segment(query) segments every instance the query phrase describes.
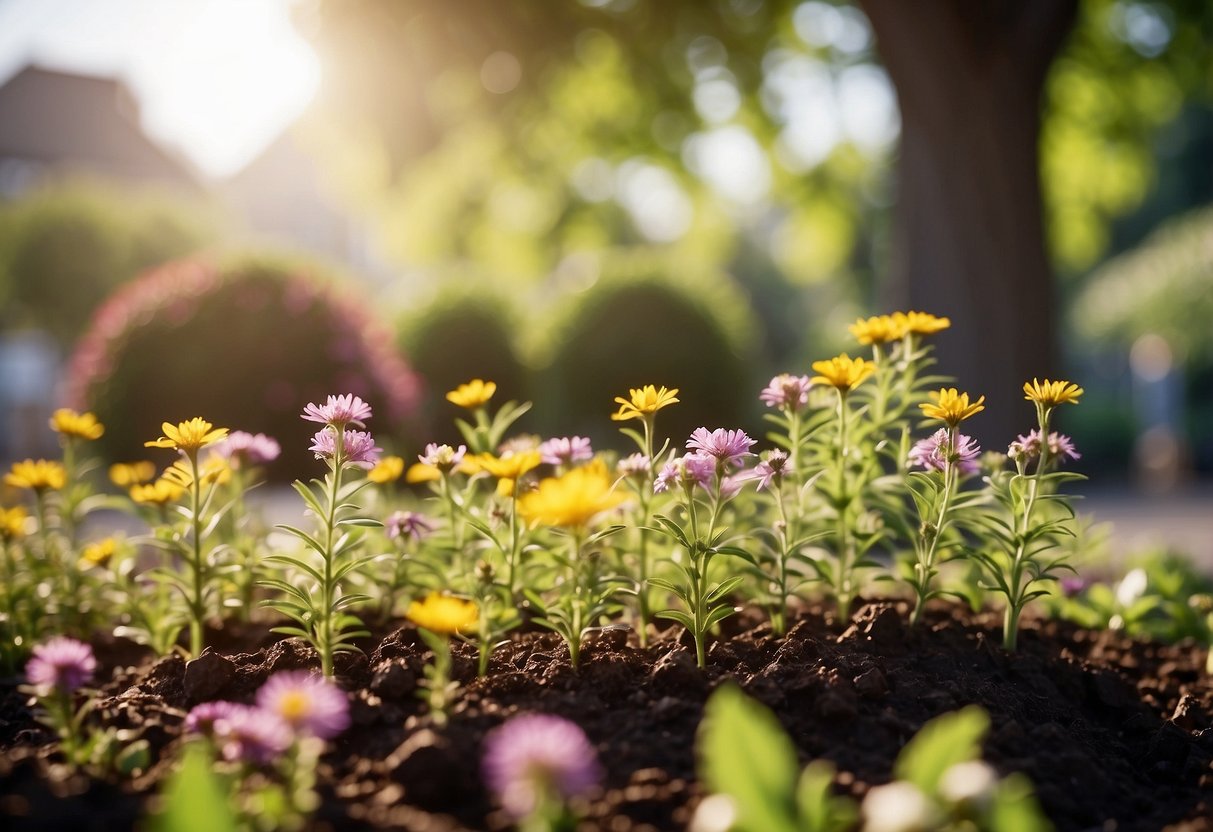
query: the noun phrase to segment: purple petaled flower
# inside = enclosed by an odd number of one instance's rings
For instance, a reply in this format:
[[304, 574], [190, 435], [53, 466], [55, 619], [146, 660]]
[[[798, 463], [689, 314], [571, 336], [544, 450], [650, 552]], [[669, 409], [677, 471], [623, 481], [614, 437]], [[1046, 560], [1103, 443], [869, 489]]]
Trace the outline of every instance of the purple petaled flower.
[[93, 678], [97, 663], [90, 645], [70, 638], [59, 636], [34, 647], [32, 656], [25, 668], [27, 678], [32, 685], [42, 688], [55, 688], [66, 693], [71, 693]]
[[371, 407], [358, 396], [350, 394], [328, 396], [326, 403], [319, 405], [312, 403], [307, 404], [301, 417], [306, 420], [335, 426], [341, 429], [350, 424], [365, 428], [364, 422], [372, 416]]
[[650, 471], [650, 461], [648, 457], [641, 453], [634, 453], [622, 459], [617, 463], [616, 469], [619, 474], [626, 477], [641, 479], [648, 476]]
[[210, 448], [211, 452], [228, 459], [237, 464], [260, 465], [271, 462], [278, 458], [281, 452], [280, 443], [263, 433], [253, 434], [243, 431], [235, 431]]
[[226, 761], [269, 762], [289, 748], [293, 740], [291, 726], [276, 714], [259, 708], [225, 701], [215, 701], [199, 704], [187, 715], [184, 726], [187, 732], [199, 733], [212, 739], [218, 747], [220, 755]]
[[1079, 576], [1067, 576], [1060, 579], [1060, 587], [1064, 596], [1068, 598], [1074, 597], [1081, 593], [1087, 586], [1087, 581], [1083, 578]]
[[410, 537], [416, 541], [420, 541], [434, 530], [435, 526], [429, 519], [420, 513], [409, 511], [397, 511], [387, 517], [385, 521], [385, 526], [388, 537], [393, 539]]
[[753, 455], [749, 449], [758, 442], [748, 437], [744, 431], [719, 428], [711, 431], [703, 426], [694, 430], [686, 445], [688, 449], [702, 452], [718, 460], [724, 465], [740, 465], [742, 458]]
[[716, 470], [716, 461], [713, 457], [699, 453], [689, 453], [680, 458], [673, 459], [664, 466], [654, 482], [654, 493], [661, 493], [667, 491], [671, 485], [700, 486], [710, 489]]
[[565, 800], [587, 794], [597, 786], [602, 776], [594, 748], [582, 730], [570, 721], [550, 715], [525, 715], [516, 717], [489, 733], [485, 740], [482, 770], [485, 782], [496, 795], [504, 810], [515, 819], [525, 818], [541, 807], [549, 796]]
[[575, 436], [574, 437], [552, 438], [540, 444], [538, 448], [543, 462], [552, 465], [561, 465], [590, 460], [593, 456], [590, 438]]
[[980, 467], [978, 460], [980, 448], [970, 436], [957, 434], [955, 448], [951, 447], [948, 428], [940, 428], [931, 436], [918, 441], [909, 452], [908, 458], [911, 465], [916, 465], [928, 470], [944, 471], [949, 460], [955, 464], [961, 475], [967, 476], [977, 473]]
[[[343, 450], [344, 462], [365, 469], [371, 469], [378, 461], [382, 449], [376, 446], [373, 436], [367, 432], [351, 430], [345, 430], [343, 434]], [[331, 459], [335, 452], [335, 435], [332, 430], [326, 427], [315, 435], [309, 450], [313, 451], [317, 459]]]
[[758, 478], [757, 490], [762, 490], [770, 486], [772, 482], [781, 480], [788, 462], [788, 454], [781, 450], [773, 450], [768, 454], [766, 459], [759, 463], [752, 471], [747, 478]]
[[346, 729], [350, 722], [348, 696], [332, 682], [304, 671], [288, 671], [272, 675], [257, 692], [256, 701], [260, 709], [281, 719], [298, 733], [311, 735], [324, 739], [331, 739]]
[[455, 469], [464, 459], [467, 449], [465, 445], [460, 445], [457, 449], [445, 444], [441, 445], [434, 443], [430, 443], [426, 445], [425, 453], [417, 457], [421, 463], [435, 467], [442, 471], [449, 471]]
[[217, 731], [216, 726], [220, 721], [228, 718], [234, 710], [246, 707], [232, 702], [219, 700], [201, 703], [193, 708], [186, 717], [183, 728], [186, 733], [195, 733], [210, 737], [216, 736]]
[[[1039, 429], [1033, 429], [1026, 435], [1019, 435], [1016, 440], [1009, 445], [1007, 455], [1013, 460], [1023, 459], [1030, 460], [1039, 457], [1041, 450], [1041, 435]], [[1081, 455], [1077, 452], [1071, 437], [1056, 432], [1050, 432], [1048, 436], [1049, 456], [1051, 460], [1055, 459], [1060, 464], [1068, 458], [1072, 460], [1080, 459]]]
[[809, 376], [796, 376], [784, 373], [775, 376], [760, 394], [761, 401], [769, 407], [784, 409], [798, 410], [808, 404], [811, 382]]

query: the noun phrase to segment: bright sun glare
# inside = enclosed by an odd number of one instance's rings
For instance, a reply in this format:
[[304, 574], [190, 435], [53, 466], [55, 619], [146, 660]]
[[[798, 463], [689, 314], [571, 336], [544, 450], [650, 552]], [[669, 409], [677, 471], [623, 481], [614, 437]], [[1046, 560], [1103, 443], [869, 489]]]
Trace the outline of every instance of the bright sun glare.
[[18, 38], [0, 38], [2, 45], [21, 47], [34, 61], [94, 74], [123, 76], [138, 97], [146, 130], [163, 142], [179, 147], [205, 172], [219, 176], [236, 171], [304, 111], [318, 89], [321, 69], [316, 54], [291, 24], [292, 0], [12, 0], [12, 18], [31, 24], [22, 44], [11, 43]]

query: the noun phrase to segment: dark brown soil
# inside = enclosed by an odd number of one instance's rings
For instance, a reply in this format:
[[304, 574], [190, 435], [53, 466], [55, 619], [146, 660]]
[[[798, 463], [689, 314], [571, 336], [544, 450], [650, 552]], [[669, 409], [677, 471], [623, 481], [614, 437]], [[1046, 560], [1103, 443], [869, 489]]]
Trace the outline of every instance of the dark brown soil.
[[[339, 666], [340, 681], [352, 694], [353, 725], [324, 756], [320, 778], [323, 801], [315, 829], [496, 830], [509, 828], [478, 781], [480, 745], [486, 731], [517, 712], [548, 712], [574, 719], [596, 744], [607, 775], [604, 790], [583, 809], [586, 830], [683, 830], [699, 797], [693, 745], [705, 700], [715, 686], [730, 678], [775, 711], [805, 760], [823, 756], [838, 765], [840, 788], [856, 796], [889, 779], [892, 761], [906, 740], [930, 718], [973, 702], [989, 710], [992, 722], [984, 757], [1003, 772], [1023, 771], [1034, 781], [1039, 802], [1059, 830], [1213, 830], [1213, 727], [1213, 687], [1203, 673], [1205, 650], [1193, 644], [1159, 645], [1080, 630], [1060, 622], [1027, 622], [1018, 655], [1007, 655], [998, 647], [999, 623], [993, 614], [973, 615], [961, 607], [939, 606], [914, 633], [906, 627], [904, 605], [872, 602], [842, 631], [816, 608], [803, 613], [786, 639], [771, 638], [768, 627], [742, 614], [709, 653], [709, 669], [700, 672], [680, 630], [670, 630], [645, 651], [626, 628], [607, 628], [590, 637], [579, 673], [572, 670], [560, 641], [550, 634], [525, 633], [495, 655], [488, 678], [475, 679], [472, 648], [456, 646], [455, 674], [465, 683], [447, 727], [435, 727], [415, 693], [428, 654], [410, 627], [396, 630]], [[57, 765], [52, 739], [34, 720], [11, 682], [0, 694], [0, 829], [132, 829], [174, 757], [184, 713], [209, 698], [248, 701], [267, 676], [279, 670], [318, 665], [309, 647], [290, 639], [250, 653], [209, 653], [188, 664], [175, 656], [154, 662], [118, 642], [97, 645], [109, 679], [95, 718], [147, 737], [159, 762], [132, 783], [120, 784], [67, 776]]]

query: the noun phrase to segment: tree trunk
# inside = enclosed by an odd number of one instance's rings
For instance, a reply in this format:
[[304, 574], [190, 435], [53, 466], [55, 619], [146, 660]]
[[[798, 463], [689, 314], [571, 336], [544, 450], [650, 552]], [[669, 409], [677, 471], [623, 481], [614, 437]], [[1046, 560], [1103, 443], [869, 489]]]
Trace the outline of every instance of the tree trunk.
[[936, 338], [940, 371], [955, 376], [962, 390], [987, 397], [987, 410], [965, 426], [986, 447], [997, 450], [1034, 424], [1033, 411], [1020, 390], [1025, 379], [1056, 375], [1055, 325], [1057, 314], [1051, 269], [1044, 245], [1038, 150], [1041, 92], [1047, 70], [1074, 22], [1078, 0], [861, 0], [876, 33], [879, 50], [898, 94], [902, 124], [893, 253], [885, 293], [889, 308], [917, 309], [951, 317], [952, 328]]

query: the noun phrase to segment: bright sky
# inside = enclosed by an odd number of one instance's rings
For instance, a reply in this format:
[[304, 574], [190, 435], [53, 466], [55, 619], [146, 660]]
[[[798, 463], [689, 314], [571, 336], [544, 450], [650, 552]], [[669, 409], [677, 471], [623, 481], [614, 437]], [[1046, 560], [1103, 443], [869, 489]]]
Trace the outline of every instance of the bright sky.
[[206, 173], [219, 176], [236, 172], [300, 115], [317, 92], [321, 65], [309, 44], [293, 29], [288, 12], [297, 0], [0, 0], [0, 83], [30, 62], [88, 74], [118, 76], [126, 81], [140, 101], [145, 130], [163, 143], [180, 149]]

